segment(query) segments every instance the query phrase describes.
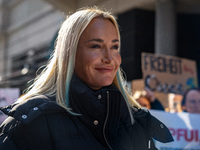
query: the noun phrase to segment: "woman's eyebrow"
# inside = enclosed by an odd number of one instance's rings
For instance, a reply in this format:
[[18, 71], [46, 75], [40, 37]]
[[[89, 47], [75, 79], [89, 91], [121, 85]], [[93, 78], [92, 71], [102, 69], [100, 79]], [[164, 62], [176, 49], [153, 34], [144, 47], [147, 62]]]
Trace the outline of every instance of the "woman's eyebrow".
[[98, 39], [91, 39], [87, 41], [87, 43], [93, 41], [100, 42], [104, 42], [104, 40], [102, 39], [96, 38]]
[[[87, 43], [92, 41], [101, 42], [103, 43], [105, 41], [102, 39], [96, 38], [98, 39], [91, 39], [87, 41]], [[119, 42], [119, 40], [118, 39], [114, 39], [113, 41], [112, 39], [112, 43]]]
[[114, 39], [113, 41], [112, 39], [112, 43], [119, 42], [119, 40], [118, 39]]

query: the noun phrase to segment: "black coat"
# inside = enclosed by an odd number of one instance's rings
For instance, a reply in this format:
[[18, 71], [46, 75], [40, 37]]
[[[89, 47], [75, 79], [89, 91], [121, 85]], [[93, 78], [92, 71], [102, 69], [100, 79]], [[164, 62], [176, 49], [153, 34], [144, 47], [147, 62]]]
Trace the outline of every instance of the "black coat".
[[109, 149], [116, 150], [149, 150], [147, 149], [155, 150], [153, 139], [163, 142], [169, 142], [174, 140], [166, 126], [155, 118], [145, 109], [132, 108], [132, 113], [134, 117], [134, 123], [132, 124], [127, 106], [120, 92], [113, 86], [108, 86], [96, 91], [92, 90], [82, 83], [78, 78], [74, 77], [71, 83], [70, 97], [70, 101], [72, 112], [76, 113], [75, 115], [67, 112], [67, 111], [56, 103], [54, 98], [49, 98], [45, 96], [40, 96], [32, 98], [22, 103], [9, 106], [1, 109], [4, 113], [10, 116], [0, 127], [0, 150], [105, 150]]

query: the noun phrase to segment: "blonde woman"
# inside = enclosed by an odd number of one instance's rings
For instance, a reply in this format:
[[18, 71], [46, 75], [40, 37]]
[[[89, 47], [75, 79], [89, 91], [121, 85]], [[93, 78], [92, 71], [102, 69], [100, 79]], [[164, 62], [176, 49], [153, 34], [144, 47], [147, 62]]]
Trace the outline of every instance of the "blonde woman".
[[108, 12], [103, 11], [96, 8], [90, 8], [77, 11], [66, 19], [61, 26], [57, 40], [54, 53], [46, 68], [36, 80], [27, 93], [14, 104], [1, 110], [9, 116], [0, 127], [0, 149], [13, 150], [103, 150], [107, 149], [114, 150], [129, 150], [133, 149], [137, 150], [156, 149], [153, 138], [162, 142], [169, 142], [173, 140], [169, 131], [161, 122], [156, 119], [147, 111], [140, 109], [140, 105], [134, 101], [125, 88], [124, 82], [120, 68], [121, 61], [120, 50], [120, 36], [118, 26], [114, 17]]

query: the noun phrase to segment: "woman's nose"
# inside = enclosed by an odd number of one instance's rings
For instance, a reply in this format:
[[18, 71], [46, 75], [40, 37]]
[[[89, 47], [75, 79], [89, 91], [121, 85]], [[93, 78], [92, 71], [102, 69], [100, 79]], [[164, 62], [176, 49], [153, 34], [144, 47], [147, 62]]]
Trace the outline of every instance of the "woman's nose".
[[113, 59], [112, 56], [112, 55], [109, 49], [105, 50], [103, 55], [102, 62], [105, 63], [111, 63]]

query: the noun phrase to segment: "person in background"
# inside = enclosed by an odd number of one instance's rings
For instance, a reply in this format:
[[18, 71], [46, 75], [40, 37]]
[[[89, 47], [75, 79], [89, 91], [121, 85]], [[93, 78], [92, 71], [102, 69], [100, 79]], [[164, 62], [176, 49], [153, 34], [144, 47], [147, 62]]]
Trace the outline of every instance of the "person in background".
[[150, 100], [146, 97], [144, 96], [140, 96], [137, 100], [136, 98], [137, 102], [142, 106], [140, 107], [144, 107], [148, 109], [151, 109], [151, 104]]
[[121, 62], [120, 49], [120, 36], [118, 26], [115, 17], [108, 12], [95, 8], [79, 10], [67, 18], [63, 23], [59, 31], [57, 42], [54, 52], [45, 70], [38, 76], [28, 92], [23, 95], [15, 104], [0, 109], [9, 116], [0, 127], [0, 149], [3, 150], [134, 150], [156, 150], [154, 143], [154, 139], [164, 143], [173, 141], [171, 134], [166, 126], [161, 122], [150, 114], [148, 110], [141, 109], [141, 107], [132, 97], [127, 91], [120, 67]]
[[189, 113], [200, 113], [200, 89], [198, 88], [192, 88], [190, 89], [189, 89], [184, 93], [183, 98], [181, 103], [182, 107], [182, 110]]

